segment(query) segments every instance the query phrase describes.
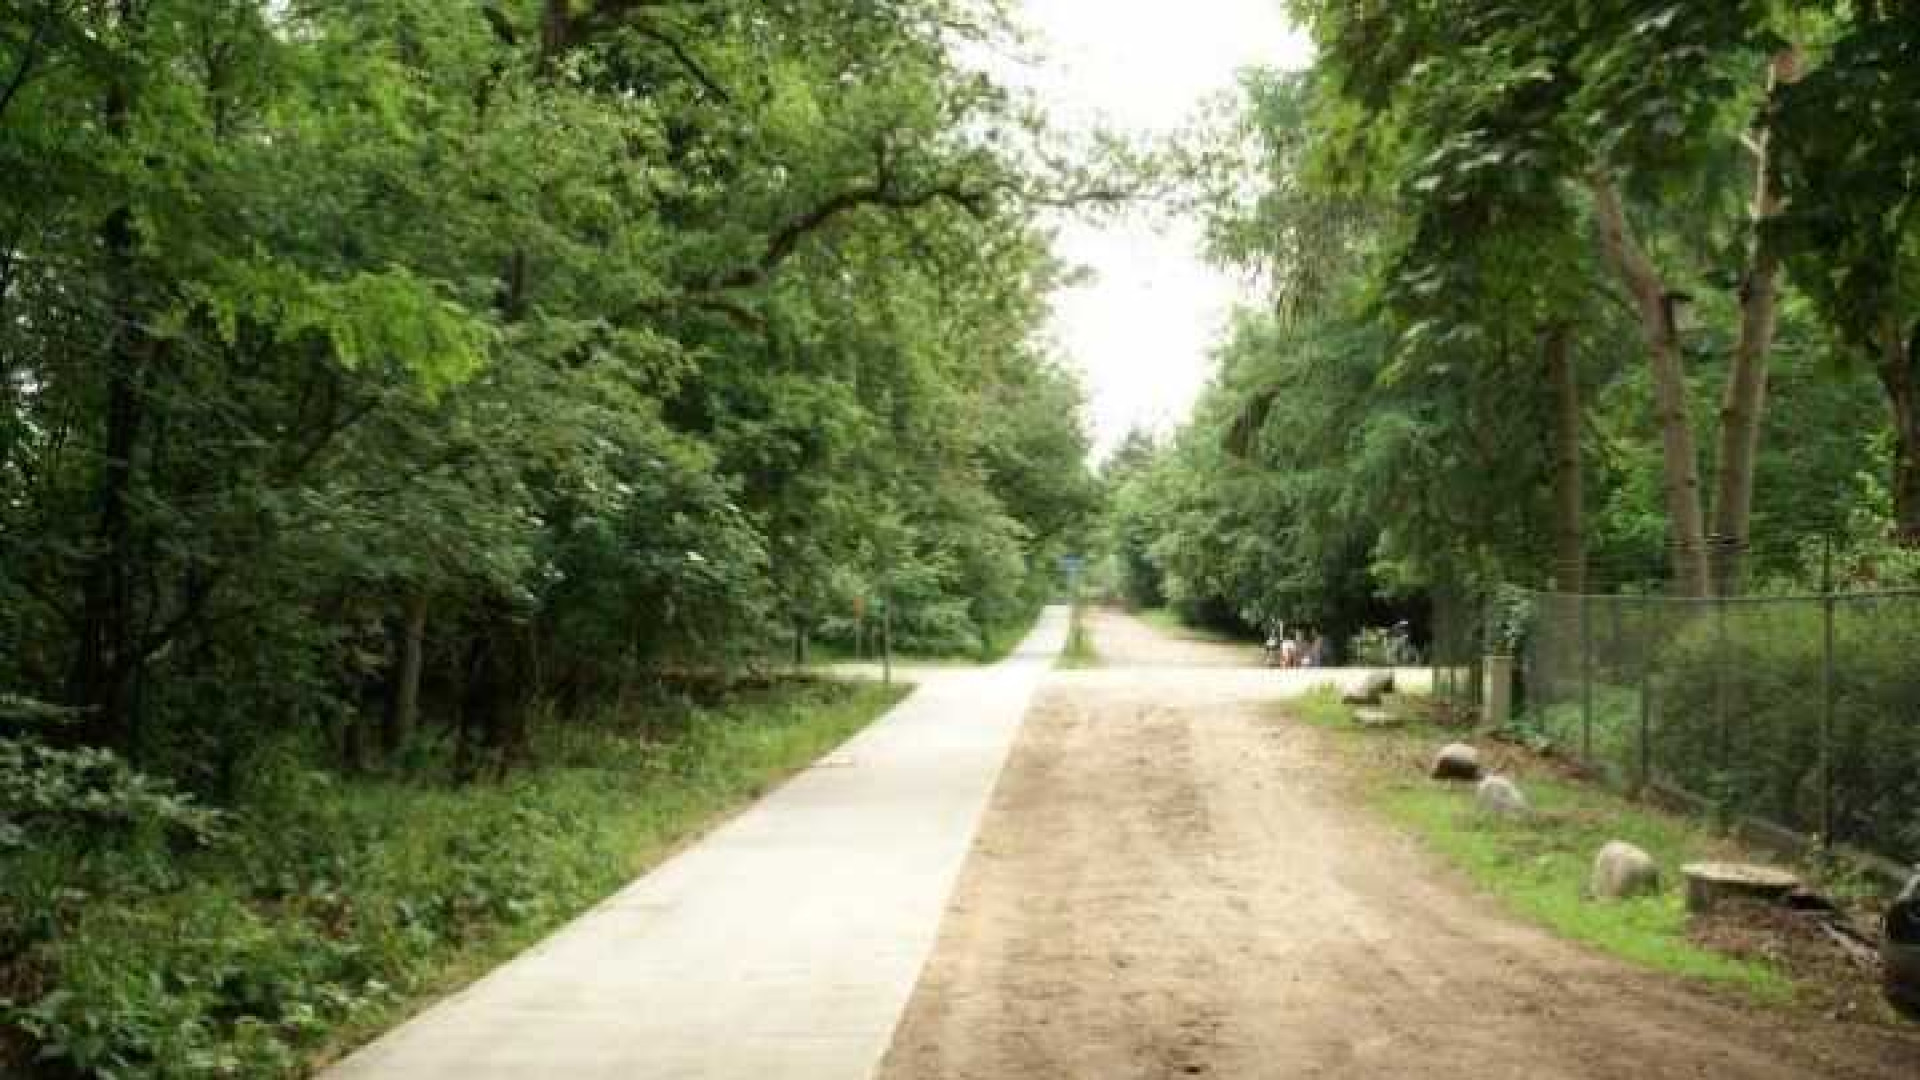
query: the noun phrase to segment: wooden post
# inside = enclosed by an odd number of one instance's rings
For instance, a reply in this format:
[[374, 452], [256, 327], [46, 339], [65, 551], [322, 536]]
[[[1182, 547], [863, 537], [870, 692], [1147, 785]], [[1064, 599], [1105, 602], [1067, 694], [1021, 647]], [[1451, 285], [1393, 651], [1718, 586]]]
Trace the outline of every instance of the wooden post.
[[1651, 783], [1651, 757], [1650, 734], [1653, 692], [1651, 677], [1652, 659], [1650, 598], [1643, 598], [1643, 623], [1640, 636], [1642, 652], [1641, 661], [1638, 763], [1640, 791], [1644, 792]]
[[892, 686], [892, 643], [891, 632], [893, 608], [893, 595], [890, 587], [883, 596], [882, 628], [883, 685]]
[[1729, 640], [1727, 621], [1727, 598], [1717, 593], [1711, 600], [1714, 607], [1715, 628], [1714, 701], [1716, 776], [1714, 797], [1717, 803], [1724, 803], [1732, 787], [1728, 775], [1731, 765], [1731, 746], [1730, 723], [1727, 696], [1727, 671]]

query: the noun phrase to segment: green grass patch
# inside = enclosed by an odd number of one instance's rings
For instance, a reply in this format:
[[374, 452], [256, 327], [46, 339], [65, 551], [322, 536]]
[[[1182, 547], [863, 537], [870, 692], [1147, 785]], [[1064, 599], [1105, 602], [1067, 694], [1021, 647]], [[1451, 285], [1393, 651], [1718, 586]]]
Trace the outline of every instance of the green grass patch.
[[342, 778], [290, 764], [262, 771], [254, 797], [236, 812], [229, 837], [213, 851], [187, 856], [153, 851], [118, 854], [41, 852], [0, 866], [0, 921], [17, 941], [23, 915], [41, 921], [1, 982], [0, 1031], [10, 1024], [45, 1054], [47, 1075], [287, 1077], [305, 1075], [315, 1062], [364, 1040], [536, 941], [652, 866], [674, 849], [865, 726], [906, 692], [899, 688], [802, 682], [726, 706], [607, 717], [600, 723], [542, 726], [535, 763], [500, 783], [459, 786]]
[[1134, 613], [1138, 618], [1157, 629], [1170, 634], [1186, 634], [1192, 632], [1176, 612], [1168, 608], [1142, 608]]
[[1195, 626], [1187, 622], [1172, 608], [1148, 608], [1133, 612], [1138, 618], [1159, 630], [1174, 636], [1222, 644], [1246, 644], [1244, 640], [1217, 630]]
[[[1516, 912], [1559, 933], [1645, 967], [1677, 975], [1733, 984], [1771, 1001], [1791, 997], [1789, 982], [1775, 970], [1696, 946], [1686, 939], [1687, 915], [1678, 882], [1680, 866], [1725, 846], [1696, 828], [1662, 815], [1618, 804], [1579, 785], [1536, 778], [1523, 782], [1535, 814], [1525, 819], [1494, 819], [1476, 809], [1470, 791], [1445, 789], [1425, 783], [1395, 783], [1380, 793], [1378, 801], [1389, 817], [1417, 834], [1425, 843], [1464, 869], [1478, 885], [1502, 899]], [[1599, 903], [1583, 895], [1594, 852], [1611, 840], [1624, 840], [1645, 850], [1661, 864], [1666, 887], [1659, 895], [1632, 900]]]
[[1333, 730], [1359, 731], [1354, 719], [1353, 707], [1341, 703], [1339, 690], [1327, 685], [1314, 690], [1289, 703], [1289, 711], [1299, 720], [1317, 727]]
[[[1315, 693], [1288, 705], [1300, 721], [1332, 732], [1349, 751], [1391, 739], [1386, 755], [1364, 755], [1365, 761], [1397, 763], [1362, 765], [1381, 774], [1369, 785], [1370, 801], [1388, 818], [1454, 864], [1516, 914], [1559, 934], [1649, 969], [1737, 988], [1763, 1001], [1778, 1002], [1792, 998], [1792, 983], [1776, 969], [1711, 951], [1688, 941], [1680, 866], [1686, 862], [1727, 856], [1730, 843], [1704, 825], [1632, 802], [1590, 784], [1518, 769], [1509, 774], [1525, 791], [1533, 810], [1525, 819], [1495, 818], [1477, 809], [1471, 785], [1440, 785], [1414, 772], [1428, 751], [1461, 735], [1419, 725], [1376, 732], [1353, 726], [1352, 712], [1330, 693]], [[1584, 895], [1594, 853], [1611, 840], [1623, 840], [1645, 849], [1661, 866], [1664, 889], [1656, 896], [1624, 901], [1593, 901]]]

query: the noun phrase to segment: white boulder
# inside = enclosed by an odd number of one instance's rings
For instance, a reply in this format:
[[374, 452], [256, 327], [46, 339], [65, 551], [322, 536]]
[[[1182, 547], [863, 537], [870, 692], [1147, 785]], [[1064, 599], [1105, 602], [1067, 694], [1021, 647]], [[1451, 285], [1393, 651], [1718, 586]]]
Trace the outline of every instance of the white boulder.
[[1529, 810], [1528, 801], [1519, 787], [1506, 777], [1494, 776], [1482, 780], [1476, 789], [1476, 802], [1480, 809], [1494, 816], [1524, 816]]
[[1660, 873], [1657, 863], [1643, 850], [1631, 844], [1615, 841], [1604, 846], [1594, 860], [1589, 885], [1589, 893], [1594, 899], [1615, 900], [1650, 894], [1660, 889]]

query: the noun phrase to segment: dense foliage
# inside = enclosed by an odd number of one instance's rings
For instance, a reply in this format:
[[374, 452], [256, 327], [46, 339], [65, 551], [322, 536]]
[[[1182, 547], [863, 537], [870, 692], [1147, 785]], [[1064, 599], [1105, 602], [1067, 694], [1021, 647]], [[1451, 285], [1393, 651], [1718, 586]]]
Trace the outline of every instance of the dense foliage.
[[[334, 798], [296, 776], [371, 775], [426, 784], [507, 776], [536, 762], [537, 728], [676, 688], [724, 683], [818, 636], [845, 636], [883, 619], [899, 648], [983, 652], [1031, 616], [1094, 500], [1075, 379], [1035, 342], [1056, 279], [1041, 209], [1112, 200], [1123, 163], [1057, 145], [1025, 104], [956, 58], [1008, 32], [991, 0], [5, 0], [0, 3], [0, 614], [0, 790], [0, 879], [78, 891], [44, 852], [124, 840], [164, 877], [122, 882], [149, 891], [188, 887], [165, 856], [257, 831], [280, 807]], [[79, 904], [6, 927], [0, 993], [17, 1025], [70, 1062], [123, 1075], [180, 1065], [186, 1046], [133, 1047], [95, 991], [7, 985], [38, 950], [78, 980], [89, 968], [66, 935], [112, 942]], [[119, 989], [157, 996], [142, 1039], [184, 1039], [207, 1054], [200, 1009], [254, 1016], [248, 995], [202, 984]], [[195, 916], [229, 926], [266, 918], [242, 887]], [[253, 944], [331, 964], [326, 948], [275, 936], [261, 922]], [[244, 958], [217, 961], [195, 979], [263, 978]]]
[[1122, 585], [1138, 603], [1170, 600], [1195, 618], [1351, 627], [1411, 615], [1422, 637], [1473, 621], [1464, 611], [1501, 581], [1593, 592], [1657, 587], [1695, 596], [1818, 581], [1821, 538], [1837, 543], [1841, 580], [1868, 586], [1913, 582], [1898, 545], [1920, 535], [1913, 397], [1916, 326], [1907, 279], [1916, 242], [1914, 20], [1896, 4], [1748, 3], [1301, 0], [1290, 6], [1318, 43], [1317, 64], [1303, 73], [1252, 72], [1243, 81], [1238, 123], [1198, 165], [1216, 257], [1262, 281], [1268, 302], [1242, 314], [1220, 349], [1220, 372], [1193, 421], [1164, 445], [1137, 444], [1111, 467], [1108, 541]]
[[896, 600], [902, 630], [960, 647], [1022, 614], [1039, 569], [1089, 503], [1074, 383], [1029, 343], [1054, 271], [1033, 218], [1037, 203], [1099, 195], [1088, 178], [1034, 170], [1030, 124], [1015, 101], [950, 58], [973, 10], [950, 3], [300, 3], [45, 0], [8, 6], [0, 148], [8, 174], [0, 249], [0, 597], [0, 685], [85, 709], [86, 736], [216, 785], [268, 734], [330, 731], [361, 757], [405, 742], [423, 696], [457, 709], [474, 753], [511, 757], [526, 700], [600, 692], [674, 655], [732, 662], [869, 597]]
[[[113, 830], [31, 829], [27, 846], [9, 852], [0, 884], [0, 947], [10, 959], [0, 991], [7, 1000], [0, 1073], [59, 1076], [264, 1078], [307, 1074], [310, 1064], [408, 1015], [424, 996], [451, 989], [592, 905], [739, 802], [842, 741], [898, 698], [898, 691], [820, 682], [731, 695], [725, 704], [613, 710], [531, 730], [530, 763], [500, 783], [459, 786], [380, 778], [342, 778], [290, 756], [256, 763], [249, 796], [208, 835], [199, 820], [147, 799], [135, 808], [104, 782], [60, 793], [74, 811], [97, 815], [107, 809], [86, 792], [102, 791], [122, 812]], [[14, 814], [14, 757], [0, 745], [0, 813]]]

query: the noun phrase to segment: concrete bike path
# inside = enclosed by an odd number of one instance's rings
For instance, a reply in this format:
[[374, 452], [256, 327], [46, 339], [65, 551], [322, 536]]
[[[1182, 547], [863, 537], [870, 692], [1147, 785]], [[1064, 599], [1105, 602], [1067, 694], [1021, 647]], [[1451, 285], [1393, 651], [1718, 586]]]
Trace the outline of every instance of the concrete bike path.
[[724, 826], [530, 950], [327, 1071], [327, 1079], [486, 1080], [490, 1078], [861, 1078], [873, 1075], [934, 943], [941, 917], [990, 795], [1035, 690], [1065, 644], [1066, 609], [1051, 608], [1012, 658], [990, 667], [930, 672], [916, 691], [877, 723]]

